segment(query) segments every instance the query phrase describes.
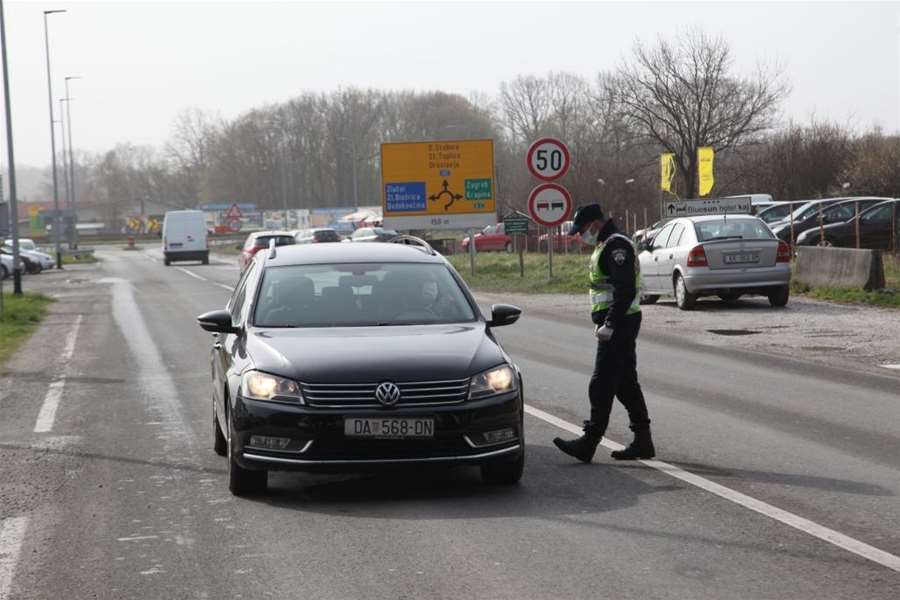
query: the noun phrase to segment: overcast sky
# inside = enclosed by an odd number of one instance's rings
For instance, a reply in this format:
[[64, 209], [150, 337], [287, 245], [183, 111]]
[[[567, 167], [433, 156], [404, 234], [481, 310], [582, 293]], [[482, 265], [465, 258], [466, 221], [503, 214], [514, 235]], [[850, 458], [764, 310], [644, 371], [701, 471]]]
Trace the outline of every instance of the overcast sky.
[[71, 82], [75, 147], [99, 153], [120, 142], [160, 145], [166, 139], [174, 116], [185, 107], [201, 107], [230, 118], [262, 103], [283, 101], [305, 90], [327, 91], [342, 86], [497, 93], [499, 83], [521, 74], [569, 71], [593, 78], [598, 71], [612, 69], [629, 52], [635, 40], [671, 36], [693, 27], [724, 37], [733, 47], [738, 72], [749, 72], [758, 61], [781, 64], [794, 90], [784, 106], [785, 117], [804, 121], [814, 114], [862, 129], [877, 124], [892, 132], [900, 129], [900, 2], [584, 3], [443, 3], [161, 2], [54, 2], [5, 0], [17, 163], [33, 165], [49, 164], [50, 151], [42, 11], [60, 7], [70, 12], [49, 16], [54, 98], [63, 96], [63, 76], [80, 74], [85, 79]]

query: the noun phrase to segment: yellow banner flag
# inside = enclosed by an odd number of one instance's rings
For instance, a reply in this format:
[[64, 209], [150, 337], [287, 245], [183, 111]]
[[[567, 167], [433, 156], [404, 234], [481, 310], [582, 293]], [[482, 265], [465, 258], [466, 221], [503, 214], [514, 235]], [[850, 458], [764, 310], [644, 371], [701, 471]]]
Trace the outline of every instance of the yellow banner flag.
[[712, 147], [699, 147], [698, 152], [699, 196], [704, 196], [710, 193], [714, 185], [714, 151]]
[[671, 192], [671, 187], [675, 172], [674, 153], [662, 153], [660, 156], [660, 188], [662, 191]]

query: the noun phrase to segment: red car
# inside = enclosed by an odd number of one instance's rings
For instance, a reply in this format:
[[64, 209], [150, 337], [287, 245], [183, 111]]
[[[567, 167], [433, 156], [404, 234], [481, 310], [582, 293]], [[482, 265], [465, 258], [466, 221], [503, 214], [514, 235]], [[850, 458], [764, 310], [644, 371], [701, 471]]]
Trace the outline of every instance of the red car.
[[[505, 234], [503, 222], [498, 224], [486, 226], [481, 232], [474, 235], [476, 251], [480, 252], [485, 251], [504, 251], [508, 253], [512, 253], [514, 249], [513, 238]], [[469, 251], [469, 237], [463, 239], [461, 246], [463, 251]]]
[[[567, 234], [571, 227], [572, 221], [567, 221], [556, 231], [552, 235], [554, 252], [565, 252], [567, 245], [570, 252], [576, 252], [581, 248], [588, 248], [577, 235], [571, 236]], [[548, 241], [551, 237], [551, 233], [544, 233], [538, 238], [539, 248], [541, 252], [546, 252], [548, 248]]]
[[249, 234], [243, 246], [238, 247], [242, 250], [237, 261], [242, 272], [253, 258], [257, 252], [269, 246], [270, 240], [275, 239], [276, 246], [291, 245], [297, 243], [294, 237], [289, 231], [262, 231]]

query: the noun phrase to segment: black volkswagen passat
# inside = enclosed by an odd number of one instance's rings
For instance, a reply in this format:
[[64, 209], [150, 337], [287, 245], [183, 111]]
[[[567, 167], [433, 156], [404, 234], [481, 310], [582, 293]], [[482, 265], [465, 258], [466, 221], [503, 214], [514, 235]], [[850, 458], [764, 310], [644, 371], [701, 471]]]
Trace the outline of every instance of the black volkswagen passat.
[[403, 236], [404, 243], [373, 243], [282, 246], [259, 252], [241, 278], [226, 308], [197, 317], [202, 328], [214, 334], [212, 357], [214, 447], [218, 454], [228, 457], [229, 488], [236, 496], [265, 490], [268, 470], [363, 471], [405, 464], [479, 465], [485, 482], [514, 484], [521, 478], [524, 462], [523, 402], [521, 374], [492, 334], [492, 328], [516, 322], [521, 310], [509, 305], [493, 305], [491, 320], [484, 319], [466, 285], [448, 262], [420, 240]]

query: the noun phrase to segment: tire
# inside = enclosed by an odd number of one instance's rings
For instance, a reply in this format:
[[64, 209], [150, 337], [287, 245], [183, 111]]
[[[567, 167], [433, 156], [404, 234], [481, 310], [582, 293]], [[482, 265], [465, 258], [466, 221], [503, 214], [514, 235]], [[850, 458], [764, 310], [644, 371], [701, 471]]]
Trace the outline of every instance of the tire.
[[34, 272], [36, 274], [40, 274], [43, 270], [43, 265], [40, 263], [35, 263]]
[[769, 301], [772, 307], [780, 308], [785, 306], [788, 304], [790, 293], [790, 286], [785, 285], [778, 288], [768, 294]]
[[642, 294], [639, 301], [641, 305], [650, 305], [655, 304], [659, 300], [660, 296], [652, 294], [646, 295]]
[[832, 241], [830, 239], [826, 238], [825, 239], [818, 242], [815, 245], [819, 247], [831, 247], [834, 245]]
[[485, 484], [494, 485], [515, 485], [521, 480], [524, 469], [524, 450], [514, 461], [486, 463], [480, 467], [482, 480]]
[[166, 266], [170, 266], [171, 262], [169, 258], [165, 258], [164, 261], [164, 265]]
[[234, 496], [247, 496], [265, 492], [267, 486], [268, 472], [265, 470], [251, 470], [245, 469], [235, 462], [234, 455], [235, 451], [232, 445], [232, 441], [236, 435], [233, 428], [230, 418], [228, 419], [229, 435], [227, 439], [228, 473], [228, 483], [229, 489]]
[[205, 265], [209, 265], [209, 256], [208, 252], [203, 256], [202, 260], [202, 264]]
[[680, 274], [676, 274], [674, 281], [674, 294], [678, 308], [685, 311], [693, 309], [697, 299], [697, 295], [690, 293], [687, 289], [683, 278]]
[[216, 413], [215, 404], [213, 406], [213, 431], [214, 443], [213, 448], [216, 454], [223, 457], [228, 455], [228, 443], [226, 438], [219, 425]]
[[505, 246], [505, 249], [506, 253], [511, 254], [513, 253], [513, 246], [512, 242], [507, 242]]

